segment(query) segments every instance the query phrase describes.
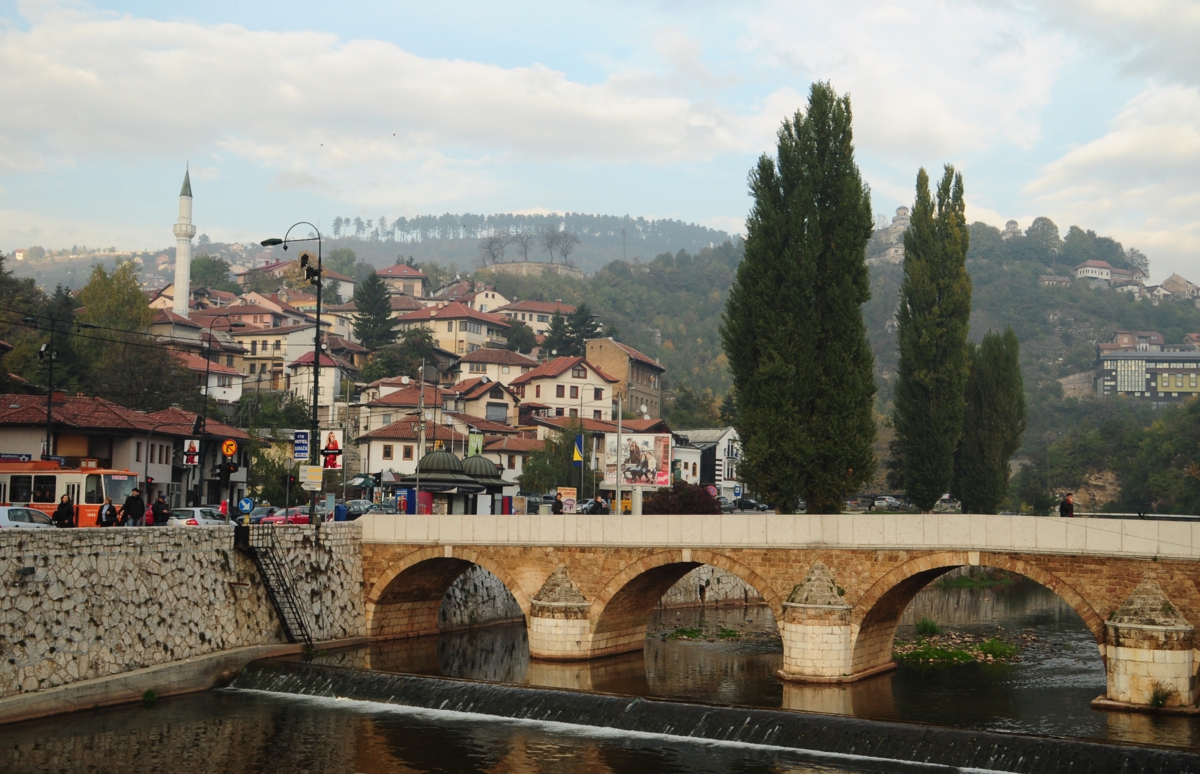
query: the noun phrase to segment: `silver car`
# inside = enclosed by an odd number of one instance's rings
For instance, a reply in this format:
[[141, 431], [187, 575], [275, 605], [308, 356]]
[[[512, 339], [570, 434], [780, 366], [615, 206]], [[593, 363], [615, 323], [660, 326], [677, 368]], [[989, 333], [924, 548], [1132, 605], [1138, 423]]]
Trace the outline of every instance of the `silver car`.
[[15, 506], [0, 506], [0, 529], [6, 529], [55, 528], [50, 516], [37, 509]]
[[210, 526], [223, 525], [227, 523], [218, 509], [207, 507], [185, 507], [172, 509], [171, 514], [167, 521], [167, 526]]

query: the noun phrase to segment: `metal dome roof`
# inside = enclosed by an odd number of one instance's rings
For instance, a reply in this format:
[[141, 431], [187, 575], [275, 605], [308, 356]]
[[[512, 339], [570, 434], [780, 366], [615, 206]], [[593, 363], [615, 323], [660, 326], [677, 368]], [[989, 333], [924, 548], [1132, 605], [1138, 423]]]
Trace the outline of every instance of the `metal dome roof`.
[[462, 473], [464, 470], [463, 465], [455, 455], [442, 449], [426, 454], [420, 461], [418, 465], [419, 472], [423, 474], [441, 472]]
[[499, 477], [498, 469], [495, 463], [480, 455], [475, 455], [462, 460], [462, 471], [468, 475], [478, 479], [494, 479]]

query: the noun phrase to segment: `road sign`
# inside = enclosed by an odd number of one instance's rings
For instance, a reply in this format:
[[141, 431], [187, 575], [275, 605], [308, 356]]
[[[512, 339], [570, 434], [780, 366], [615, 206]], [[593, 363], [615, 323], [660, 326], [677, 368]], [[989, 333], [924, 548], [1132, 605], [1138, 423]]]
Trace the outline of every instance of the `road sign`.
[[293, 438], [294, 451], [293, 456], [293, 460], [306, 460], [310, 457], [309, 444], [309, 431], [295, 431]]
[[252, 511], [254, 507], [254, 503], [252, 499], [245, 497], [238, 501], [238, 507], [240, 512], [244, 513], [248, 513]]
[[301, 487], [308, 491], [321, 491], [323, 480], [323, 467], [307, 465], [305, 466], [299, 466]]
[[225, 439], [222, 443], [221, 448], [223, 455], [227, 457], [232, 457], [236, 455], [238, 448], [237, 442], [232, 439]]
[[0, 454], [0, 461], [5, 462], [28, 462], [32, 461], [32, 455], [28, 454], [2, 453], [4, 454]]
[[710, 485], [706, 487], [706, 491], [712, 496], [714, 497], [718, 496], [718, 489], [714, 486]]
[[742, 488], [740, 485], [736, 485], [733, 487], [733, 491], [735, 498], [740, 498], [742, 494]]

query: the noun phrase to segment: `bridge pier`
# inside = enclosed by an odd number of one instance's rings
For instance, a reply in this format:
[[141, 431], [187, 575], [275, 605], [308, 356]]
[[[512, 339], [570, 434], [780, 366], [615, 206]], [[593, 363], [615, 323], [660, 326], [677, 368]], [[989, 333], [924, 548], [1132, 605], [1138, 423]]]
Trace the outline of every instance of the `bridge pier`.
[[549, 660], [581, 660], [591, 657], [592, 637], [592, 624], [589, 618], [590, 604], [568, 574], [565, 565], [559, 565], [552, 573], [532, 600], [530, 614], [527, 621], [528, 640], [531, 658]]
[[1193, 628], [1180, 614], [1155, 580], [1143, 580], [1105, 623], [1106, 633], [1105, 640], [1107, 679], [1107, 701], [1122, 705], [1161, 707], [1190, 707], [1196, 703]]

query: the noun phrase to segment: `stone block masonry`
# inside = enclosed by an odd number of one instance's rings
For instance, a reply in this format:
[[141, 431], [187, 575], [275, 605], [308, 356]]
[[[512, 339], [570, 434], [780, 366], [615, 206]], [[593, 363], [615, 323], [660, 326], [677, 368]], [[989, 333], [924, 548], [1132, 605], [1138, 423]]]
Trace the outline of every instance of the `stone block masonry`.
[[[236, 648], [284, 642], [283, 630], [252, 560], [233, 548], [233, 527], [170, 527], [166, 528], [6, 531], [0, 535], [0, 698], [161, 665]], [[358, 524], [324, 525], [319, 546], [314, 542], [312, 527], [278, 526], [276, 534], [295, 581], [297, 598], [307, 608], [315, 640], [343, 639], [365, 635], [361, 549]]]

